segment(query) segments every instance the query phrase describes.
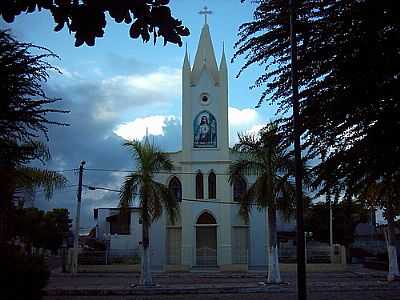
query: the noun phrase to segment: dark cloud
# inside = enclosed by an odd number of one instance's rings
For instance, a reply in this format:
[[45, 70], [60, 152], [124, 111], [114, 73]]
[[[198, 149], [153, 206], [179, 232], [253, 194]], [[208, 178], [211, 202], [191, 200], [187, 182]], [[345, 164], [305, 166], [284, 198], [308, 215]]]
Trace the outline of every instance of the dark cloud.
[[106, 55], [105, 63], [108, 70], [112, 70], [117, 72], [121, 75], [129, 75], [133, 73], [142, 73], [144, 74], [156, 71], [158, 67], [156, 64], [146, 63], [138, 60], [134, 57], [126, 57], [118, 54], [114, 52], [111, 52]]
[[[112, 132], [120, 121], [117, 117], [100, 118], [94, 113], [105, 98], [95, 96], [99, 91], [95, 84], [84, 85], [80, 83], [76, 86], [64, 87], [60, 84], [50, 84], [46, 88], [48, 95], [63, 98], [56, 104], [57, 108], [70, 110], [70, 114], [49, 116], [50, 118], [69, 123], [68, 127], [54, 126], [49, 127], [49, 140], [48, 144], [52, 155], [52, 160], [47, 163], [45, 167], [49, 169], [60, 170], [78, 168], [81, 160], [86, 160], [86, 168], [96, 168], [116, 170], [134, 169], [135, 165], [129, 152], [122, 145], [124, 140]], [[82, 200], [81, 217], [81, 229], [87, 230], [94, 225], [93, 209], [97, 207], [114, 207], [118, 205], [118, 193], [101, 191], [100, 190], [92, 191], [84, 189]], [[44, 209], [50, 209], [58, 207], [64, 207], [69, 209], [71, 216], [75, 217], [76, 205], [76, 186], [62, 191], [56, 191], [51, 201], [44, 200], [44, 193], [37, 193], [37, 207]], [[179, 121], [174, 119], [166, 122], [164, 129], [164, 135], [148, 137], [166, 151], [176, 151], [181, 145], [181, 126]], [[126, 173], [91, 171], [85, 171], [83, 183], [87, 185], [117, 189], [119, 188]], [[64, 172], [69, 181], [68, 185], [78, 184], [78, 172]]]

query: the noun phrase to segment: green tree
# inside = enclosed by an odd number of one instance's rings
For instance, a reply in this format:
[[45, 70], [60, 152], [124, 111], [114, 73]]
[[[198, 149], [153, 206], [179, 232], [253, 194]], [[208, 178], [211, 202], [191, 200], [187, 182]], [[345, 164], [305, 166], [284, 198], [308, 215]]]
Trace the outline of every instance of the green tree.
[[274, 124], [269, 124], [256, 135], [239, 135], [239, 142], [234, 146], [234, 150], [239, 152], [242, 158], [232, 163], [229, 170], [231, 184], [243, 175], [256, 175], [257, 179], [239, 199], [240, 207], [240, 213], [247, 221], [254, 205], [260, 209], [267, 208], [269, 249], [268, 250], [268, 282], [275, 283], [281, 282], [278, 253], [277, 234], [277, 209], [282, 210], [288, 217], [293, 210], [294, 206], [294, 193], [295, 191], [293, 182], [294, 166], [294, 162], [282, 140], [277, 128]]
[[[48, 119], [48, 114], [62, 111], [46, 106], [53, 103], [57, 100], [48, 98], [42, 89], [41, 85], [48, 77], [47, 71], [53, 68], [45, 60], [55, 55], [46, 49], [29, 44], [16, 42], [8, 32], [0, 31], [0, 96], [0, 228], [0, 251], [3, 255], [1, 260], [7, 262], [2, 268], [2, 272], [8, 275], [6, 280], [2, 280], [17, 299], [27, 298], [26, 293], [30, 294], [32, 299], [40, 298], [41, 290], [47, 282], [49, 275], [44, 259], [18, 252], [18, 248], [11, 244], [16, 233], [17, 213], [16, 215], [15, 199], [16, 191], [21, 188], [40, 187], [45, 189], [47, 197], [50, 197], [54, 189], [63, 187], [66, 181], [65, 177], [55, 172], [28, 166], [32, 160], [38, 159], [44, 162], [49, 158], [49, 151], [43, 143], [37, 141], [42, 133], [47, 138], [47, 124], [62, 124]], [[29, 224], [28, 227], [34, 227], [38, 224]], [[4, 7], [5, 1], [3, 1], [0, 6]], [[25, 288], [20, 288], [21, 284]]]
[[0, 83], [1, 102], [0, 103], [0, 137], [2, 152], [9, 149], [11, 151], [21, 143], [30, 143], [38, 139], [42, 133], [47, 139], [48, 125], [68, 125], [48, 118], [55, 113], [67, 113], [68, 111], [60, 110], [50, 106], [61, 99], [48, 97], [43, 89], [43, 84], [47, 81], [50, 71], [60, 72], [48, 63], [48, 59], [58, 58], [54, 53], [47, 49], [28, 43], [22, 43], [15, 40], [8, 31], [0, 30], [0, 75], [2, 79]]
[[183, 23], [172, 16], [168, 6], [169, 0], [126, 0], [122, 1], [102, 0], [5, 0], [0, 2], [0, 14], [6, 22], [13, 22], [16, 16], [24, 12], [28, 13], [32, 13], [38, 10], [47, 10], [51, 13], [56, 24], [55, 31], [60, 31], [67, 25], [69, 32], [75, 32], [75, 46], [78, 47], [85, 43], [89, 46], [95, 45], [95, 39], [103, 37], [105, 28], [107, 24], [106, 13], [117, 23], [131, 24], [129, 32], [130, 37], [135, 39], [141, 36], [144, 42], [148, 42], [152, 36], [155, 44], [157, 37], [162, 37], [164, 41], [164, 45], [168, 42], [182, 46], [181, 37], [189, 35], [189, 30], [181, 24]]
[[[321, 152], [327, 153], [324, 161], [317, 164], [314, 169], [320, 194], [327, 193], [333, 188], [347, 199], [358, 198], [374, 185], [380, 185], [385, 182], [399, 187], [400, 153], [400, 142], [396, 135], [400, 128], [400, 97], [397, 91], [400, 81], [400, 42], [398, 38], [400, 31], [395, 0], [385, 0], [381, 1], [367, 0], [363, 1], [299, 0], [297, 4], [298, 19], [295, 25], [298, 43], [298, 63], [300, 91], [300, 115], [303, 146], [309, 158], [318, 158]], [[280, 129], [290, 140], [292, 133], [291, 98], [291, 73], [288, 0], [264, 0], [257, 3], [253, 21], [243, 24], [240, 28], [235, 57], [244, 56], [247, 60], [241, 72], [253, 65], [264, 65], [265, 69], [253, 86], [265, 88], [258, 105], [268, 100], [276, 104], [281, 117]], [[400, 208], [400, 196], [397, 192], [380, 198], [372, 197], [372, 205], [387, 208]]]
[[140, 201], [142, 228], [142, 239], [143, 253], [141, 261], [141, 285], [148, 286], [154, 285], [151, 273], [150, 248], [149, 249], [150, 236], [149, 238], [151, 224], [160, 217], [165, 208], [172, 223], [175, 222], [178, 212], [178, 205], [177, 200], [172, 192], [164, 185], [154, 180], [154, 174], [162, 170], [169, 171], [173, 170], [173, 165], [167, 154], [159, 150], [156, 146], [152, 145], [147, 140], [143, 143], [137, 141], [133, 141], [124, 143], [131, 153], [137, 165], [138, 171], [132, 173], [125, 177], [125, 180], [121, 187], [120, 196], [120, 206], [124, 214], [124, 209], [128, 209], [136, 195]]
[[38, 141], [41, 135], [47, 138], [47, 125], [52, 124], [65, 125], [65, 124], [47, 119], [51, 113], [65, 113], [66, 111], [58, 110], [48, 106], [59, 100], [47, 97], [42, 88], [42, 84], [48, 77], [48, 71], [54, 69], [45, 59], [56, 56], [48, 50], [31, 44], [17, 42], [7, 31], [0, 31], [0, 74], [2, 79], [0, 85], [0, 139], [0, 194], [2, 201], [0, 201], [0, 243], [5, 242], [12, 236], [15, 210], [15, 191], [25, 188], [39, 187], [45, 189], [47, 198], [50, 198], [54, 188], [62, 188], [66, 182], [65, 177], [55, 172], [29, 166], [31, 161], [38, 160], [45, 162], [50, 158], [50, 154], [45, 144]]
[[71, 224], [72, 220], [69, 217], [69, 211], [64, 208], [57, 208], [47, 212], [44, 216], [44, 229], [46, 233], [46, 239], [43, 247], [50, 250], [54, 253], [61, 247], [64, 241], [66, 241], [69, 232], [72, 225]]
[[386, 232], [385, 230], [385, 235], [387, 242], [387, 248], [389, 261], [388, 280], [392, 280], [400, 276], [399, 268], [397, 258], [396, 241], [395, 226], [396, 228], [395, 218], [399, 213], [400, 206], [398, 202], [400, 195], [400, 174], [395, 178], [391, 177], [383, 178], [379, 182], [375, 181], [369, 182], [368, 186], [362, 190], [360, 198], [366, 202], [384, 209], [384, 216], [388, 224]]
[[[350, 209], [348, 201], [342, 201], [338, 203], [332, 203], [332, 208], [334, 220], [333, 225], [333, 234], [335, 243], [337, 243], [349, 247], [354, 240], [354, 234], [356, 227], [359, 223], [367, 222], [370, 211], [359, 201], [353, 201]], [[305, 231], [313, 233], [312, 238], [315, 240], [323, 242], [329, 242], [330, 239], [329, 234], [329, 203], [323, 202], [313, 203], [307, 210], [305, 217]], [[348, 213], [350, 214], [350, 218], [347, 217]]]
[[18, 215], [15, 210], [16, 201], [18, 201], [18, 192], [22, 192], [27, 189], [33, 189], [40, 188], [44, 190], [46, 198], [50, 199], [53, 193], [54, 189], [62, 189], [65, 185], [67, 181], [65, 177], [57, 172], [49, 170], [32, 167], [28, 165], [32, 160], [38, 159], [44, 161], [49, 159], [49, 153], [47, 148], [44, 144], [36, 142], [17, 145], [15, 142], [11, 147], [0, 149], [0, 160], [3, 164], [0, 168], [0, 187], [2, 196], [0, 218], [2, 220], [1, 227], [1, 232], [0, 243], [7, 241], [15, 235], [15, 230], [14, 226], [16, 226]]
[[27, 252], [31, 253], [32, 247], [46, 249], [50, 250], [54, 253], [59, 249], [65, 239], [67, 238], [69, 230], [71, 226], [71, 219], [69, 219], [69, 213], [67, 209], [54, 209], [51, 211], [45, 212], [36, 208], [21, 208], [16, 209], [16, 226], [15, 234], [25, 243]]

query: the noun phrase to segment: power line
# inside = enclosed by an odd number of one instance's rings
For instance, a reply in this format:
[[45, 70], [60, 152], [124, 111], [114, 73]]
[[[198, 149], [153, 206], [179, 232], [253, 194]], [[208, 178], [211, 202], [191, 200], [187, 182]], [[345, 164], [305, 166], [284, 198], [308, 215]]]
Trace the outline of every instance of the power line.
[[[221, 201], [211, 200], [199, 199], [181, 198], [180, 200], [184, 201], [193, 202], [215, 203], [220, 204], [224, 204], [239, 205], [239, 203], [237, 202]], [[120, 192], [120, 190], [111, 189], [102, 187], [98, 187], [85, 185], [83, 186], [86, 187], [90, 190], [104, 190], [114, 192]], [[140, 195], [140, 193], [134, 193], [131, 195], [136, 196]]]
[[[52, 194], [57, 194], [71, 192], [76, 192], [76, 189], [71, 189], [67, 190], [58, 190], [52, 191]], [[38, 191], [40, 192], [37, 192], [41, 194], [47, 192], [45, 191]]]
[[66, 172], [70, 172], [79, 171], [79, 169], [75, 169], [77, 168], [73, 169], [64, 169], [58, 170], [52, 169], [54, 170], [48, 169], [44, 169], [42, 170], [48, 171], [61, 173]]
[[79, 169], [75, 168], [74, 169], [70, 169], [56, 170], [53, 171], [57, 172], [68, 172], [79, 171]]
[[[73, 184], [75, 185], [69, 185], [65, 186], [60, 189], [53, 190], [53, 191], [57, 191], [60, 192], [64, 190], [65, 192], [65, 189], [73, 187], [77, 187], [79, 185]], [[35, 193], [47, 192], [47, 190], [46, 189], [43, 189], [39, 190], [34, 190]]]
[[[113, 172], [130, 173], [134, 173], [138, 171], [136, 170], [123, 170], [111, 169], [91, 168], [86, 168], [83, 170], [88, 171], [107, 172]], [[172, 175], [176, 174], [183, 175], [196, 175], [202, 172], [179, 172], [174, 170], [170, 171], [171, 172], [165, 171], [153, 172], [153, 174], [161, 174]], [[221, 173], [212, 171], [216, 175], [228, 176], [232, 174], [229, 173]], [[201, 173], [204, 174], [210, 174], [208, 173]]]
[[182, 198], [182, 201], [195, 202], [201, 202], [210, 203], [225, 204], [238, 205], [241, 203], [237, 202], [221, 201], [210, 200], [200, 199], [194, 199]]

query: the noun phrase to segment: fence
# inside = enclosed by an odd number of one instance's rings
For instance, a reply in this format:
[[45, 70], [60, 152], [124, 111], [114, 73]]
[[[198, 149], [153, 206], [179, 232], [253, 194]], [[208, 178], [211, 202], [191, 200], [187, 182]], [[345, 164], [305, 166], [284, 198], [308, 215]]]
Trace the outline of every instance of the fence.
[[140, 264], [140, 253], [139, 249], [123, 250], [117, 250], [113, 249], [108, 251], [84, 251], [79, 254], [78, 259], [78, 265], [96, 265], [117, 264]]
[[244, 248], [233, 248], [232, 251], [232, 263], [235, 264], [248, 264], [248, 250]]
[[197, 254], [197, 265], [206, 265], [210, 266], [217, 265], [217, 253], [216, 249], [214, 249], [207, 247], [200, 247], [202, 248], [198, 248], [196, 252]]
[[352, 248], [360, 248], [368, 252], [369, 254], [376, 255], [379, 253], [383, 253], [387, 251], [386, 246], [386, 242], [383, 240], [372, 240], [374, 239], [367, 240], [363, 240], [357, 239], [352, 243]]
[[[306, 248], [307, 263], [331, 263], [331, 248], [328, 246], [311, 246]], [[297, 256], [296, 247], [280, 247], [278, 251], [279, 251], [279, 258], [280, 262], [285, 263], [295, 263], [297, 260]]]

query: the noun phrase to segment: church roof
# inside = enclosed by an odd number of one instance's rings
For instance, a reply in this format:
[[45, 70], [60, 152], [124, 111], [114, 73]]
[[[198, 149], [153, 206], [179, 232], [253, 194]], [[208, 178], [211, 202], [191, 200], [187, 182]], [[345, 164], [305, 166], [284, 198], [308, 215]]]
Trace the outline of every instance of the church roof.
[[192, 76], [192, 81], [195, 85], [200, 77], [203, 68], [205, 67], [209, 73], [212, 77], [215, 83], [219, 83], [219, 74], [213, 46], [210, 33], [208, 24], [204, 24], [201, 34], [196, 54], [192, 72], [193, 78]]

